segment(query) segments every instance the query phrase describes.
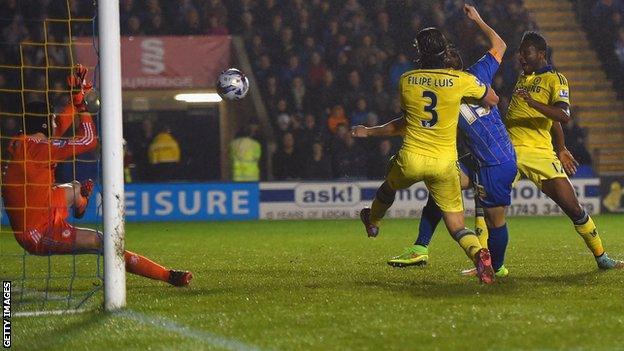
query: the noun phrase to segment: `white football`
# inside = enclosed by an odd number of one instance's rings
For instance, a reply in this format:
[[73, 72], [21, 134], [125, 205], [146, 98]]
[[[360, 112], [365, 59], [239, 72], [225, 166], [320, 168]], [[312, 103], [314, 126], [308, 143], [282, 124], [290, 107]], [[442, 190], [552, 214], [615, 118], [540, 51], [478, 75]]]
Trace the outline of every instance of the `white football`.
[[230, 68], [220, 73], [216, 84], [217, 92], [223, 99], [230, 100], [239, 100], [246, 96], [249, 90], [249, 82], [247, 77], [239, 70], [235, 68]]

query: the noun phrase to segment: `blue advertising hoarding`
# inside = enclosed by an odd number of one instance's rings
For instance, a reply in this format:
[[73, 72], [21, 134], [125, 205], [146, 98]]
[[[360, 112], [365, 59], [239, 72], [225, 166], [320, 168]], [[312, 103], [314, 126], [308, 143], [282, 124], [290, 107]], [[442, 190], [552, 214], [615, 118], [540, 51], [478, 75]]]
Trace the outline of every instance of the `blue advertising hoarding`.
[[[156, 184], [125, 184], [125, 193], [126, 221], [130, 222], [153, 221], [200, 221], [223, 220], [249, 220], [258, 218], [259, 202], [259, 188], [258, 183], [160, 183]], [[96, 188], [84, 218], [79, 221], [68, 217], [68, 222], [78, 224], [100, 222], [102, 212], [100, 189]], [[2, 225], [8, 225], [5, 211], [1, 211]]]

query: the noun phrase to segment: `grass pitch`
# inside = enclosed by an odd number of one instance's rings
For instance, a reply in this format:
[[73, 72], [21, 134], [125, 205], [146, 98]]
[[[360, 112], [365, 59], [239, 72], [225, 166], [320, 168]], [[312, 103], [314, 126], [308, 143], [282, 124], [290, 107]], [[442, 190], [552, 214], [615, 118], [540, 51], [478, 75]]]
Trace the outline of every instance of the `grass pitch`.
[[[379, 238], [366, 239], [361, 223], [354, 221], [320, 221], [128, 224], [126, 248], [147, 256], [169, 267], [193, 270], [195, 278], [190, 288], [174, 288], [162, 283], [128, 275], [128, 311], [118, 314], [109, 314], [98, 311], [74, 315], [13, 318], [13, 345], [14, 349], [88, 350], [130, 349], [175, 350], [229, 349], [242, 350], [486, 350], [538, 349], [613, 350], [624, 349], [624, 271], [599, 272], [590, 254], [566, 218], [560, 217], [510, 218], [510, 243], [506, 263], [511, 275], [492, 286], [480, 285], [476, 279], [459, 276], [459, 270], [470, 266], [467, 257], [440, 227], [430, 246], [430, 261], [427, 267], [391, 268], [384, 261], [413, 242], [418, 226], [418, 220], [389, 220], [384, 223]], [[602, 238], [613, 257], [624, 258], [624, 215], [595, 217]]]

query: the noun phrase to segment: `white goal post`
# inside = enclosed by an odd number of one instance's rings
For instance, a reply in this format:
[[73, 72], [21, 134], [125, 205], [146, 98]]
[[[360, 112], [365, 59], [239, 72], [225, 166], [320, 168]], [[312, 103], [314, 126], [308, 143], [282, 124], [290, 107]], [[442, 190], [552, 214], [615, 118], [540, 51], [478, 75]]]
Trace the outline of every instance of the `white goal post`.
[[98, 5], [98, 27], [100, 66], [101, 102], [101, 120], [103, 203], [104, 255], [104, 307], [106, 311], [114, 311], [124, 308], [126, 304], [126, 282], [124, 256], [124, 237], [125, 233], [124, 216], [123, 140], [122, 129], [121, 61], [120, 54], [120, 33], [119, 0], [99, 0]]

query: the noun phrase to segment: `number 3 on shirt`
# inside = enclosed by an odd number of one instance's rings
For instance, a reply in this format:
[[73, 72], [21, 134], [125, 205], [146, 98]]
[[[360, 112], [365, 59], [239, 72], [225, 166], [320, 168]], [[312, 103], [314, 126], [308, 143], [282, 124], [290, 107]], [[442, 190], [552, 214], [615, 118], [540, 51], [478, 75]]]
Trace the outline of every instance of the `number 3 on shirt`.
[[434, 126], [437, 122], [438, 120], [438, 116], [436, 110], [435, 112], [435, 108], [437, 104], [437, 97], [434, 92], [430, 91], [423, 91], [423, 97], [428, 98], [432, 101], [431, 102], [430, 104], [424, 107], [424, 111], [429, 113], [433, 116], [430, 120], [426, 121], [421, 121], [422, 126], [426, 128], [430, 128]]

